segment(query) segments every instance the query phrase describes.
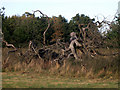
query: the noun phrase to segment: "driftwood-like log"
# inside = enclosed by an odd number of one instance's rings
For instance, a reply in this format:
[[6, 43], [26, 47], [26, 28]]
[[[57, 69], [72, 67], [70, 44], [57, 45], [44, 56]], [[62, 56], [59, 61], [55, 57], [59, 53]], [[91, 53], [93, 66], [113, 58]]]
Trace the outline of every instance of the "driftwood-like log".
[[70, 44], [69, 49], [73, 52], [70, 54], [73, 54], [75, 58], [75, 59], [79, 59], [78, 58], [74, 45], [75, 44], [77, 46], [81, 47], [82, 45], [75, 39], [76, 40], [72, 40]]
[[75, 32], [71, 32], [70, 35], [71, 36], [70, 41], [71, 41], [69, 47], [65, 50], [62, 49], [62, 54], [64, 55], [65, 52], [69, 50], [71, 50], [71, 53], [66, 57], [69, 58], [71, 54], [72, 55], [73, 55], [75, 59], [78, 59], [77, 53], [76, 52], [74, 44], [75, 45], [81, 47], [82, 45], [77, 41], [78, 39]]

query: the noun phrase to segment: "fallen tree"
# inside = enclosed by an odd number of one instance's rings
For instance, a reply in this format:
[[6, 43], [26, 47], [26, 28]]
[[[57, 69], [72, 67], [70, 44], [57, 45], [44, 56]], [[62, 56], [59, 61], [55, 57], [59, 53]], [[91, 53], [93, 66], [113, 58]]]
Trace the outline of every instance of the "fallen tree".
[[[61, 64], [63, 64], [63, 61], [66, 60], [68, 60], [73, 54], [73, 56], [75, 59], [76, 60], [81, 60], [82, 62], [83, 53], [86, 56], [94, 57], [95, 55], [108, 56], [113, 55], [117, 55], [118, 53], [118, 52], [111, 54], [102, 54], [97, 51], [96, 52], [96, 48], [99, 48], [104, 42], [102, 35], [98, 32], [98, 28], [102, 27], [104, 23], [105, 24], [108, 24], [110, 28], [111, 26], [109, 22], [104, 20], [101, 22], [98, 21], [94, 22], [90, 21], [86, 24], [83, 24], [77, 23], [77, 25], [79, 29], [79, 35], [76, 34], [76, 32], [71, 32], [70, 35], [70, 42], [68, 47], [66, 47], [66, 43], [60, 41], [62, 40], [58, 39], [55, 44], [49, 45], [47, 46], [45, 42], [46, 42], [46, 35], [45, 35], [48, 30], [50, 26], [50, 21], [49, 17], [45, 14], [44, 14], [39, 10], [35, 10], [33, 14], [35, 17], [35, 13], [38, 12], [44, 17], [46, 17], [46, 20], [48, 24], [46, 29], [44, 30], [43, 35], [43, 42], [44, 46], [40, 48], [35, 48], [34, 45], [33, 41], [29, 41], [28, 50], [25, 51], [27, 52], [19, 52], [16, 47], [12, 44], [8, 44], [5, 40], [2, 41], [6, 44], [7, 48], [8, 46], [13, 48], [13, 50], [12, 51], [8, 51], [8, 53], [13, 52], [14, 52], [18, 51], [18, 53], [19, 58], [24, 58], [22, 59], [26, 61], [27, 65], [28, 64], [30, 63], [33, 57], [35, 57], [42, 61], [46, 62], [47, 61], [56, 62], [56, 61], [60, 63]], [[79, 51], [81, 53], [78, 53], [78, 49]]]

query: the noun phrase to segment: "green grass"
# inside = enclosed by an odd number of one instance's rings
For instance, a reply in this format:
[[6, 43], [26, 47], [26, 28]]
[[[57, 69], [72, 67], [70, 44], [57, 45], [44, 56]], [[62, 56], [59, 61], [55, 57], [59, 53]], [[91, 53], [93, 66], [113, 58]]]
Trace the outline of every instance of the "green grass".
[[107, 79], [109, 80], [97, 79], [88, 79], [77, 77], [78, 78], [72, 77], [62, 76], [58, 76], [41, 73], [26, 73], [22, 74], [21, 72], [3, 72], [2, 75], [3, 81], [2, 79], [2, 84], [3, 88], [118, 88], [118, 82], [117, 80]]

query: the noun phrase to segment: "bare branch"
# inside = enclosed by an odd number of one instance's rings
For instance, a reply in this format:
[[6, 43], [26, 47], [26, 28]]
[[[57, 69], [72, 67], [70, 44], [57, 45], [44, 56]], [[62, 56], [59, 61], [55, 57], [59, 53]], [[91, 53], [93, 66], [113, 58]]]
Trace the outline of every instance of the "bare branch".
[[8, 44], [8, 41], [7, 43], [4, 39], [3, 41], [6, 45], [7, 47], [11, 47], [15, 50], [8, 51], [8, 55], [10, 52], [14, 52], [17, 51], [16, 47], [12, 44]]
[[41, 61], [42, 59], [38, 53], [33, 46], [33, 42], [31, 40], [29, 43], [29, 50], [31, 50], [32, 49], [38, 57]]
[[45, 46], [46, 42], [45, 44], [46, 39], [45, 35], [50, 26], [50, 21], [49, 17], [45, 14], [43, 14], [40, 10], [36, 10], [36, 11], [35, 10], [33, 14], [34, 16], [35, 12], [38, 12], [43, 15], [43, 16], [47, 18], [48, 24], [47, 28], [46, 29], [43, 34], [44, 39], [43, 37], [43, 43]]
[[43, 34], [44, 39], [43, 42], [44, 46], [46, 44], [45, 41], [46, 40], [45, 35], [50, 26], [50, 23], [48, 23], [48, 25], [46, 29]]

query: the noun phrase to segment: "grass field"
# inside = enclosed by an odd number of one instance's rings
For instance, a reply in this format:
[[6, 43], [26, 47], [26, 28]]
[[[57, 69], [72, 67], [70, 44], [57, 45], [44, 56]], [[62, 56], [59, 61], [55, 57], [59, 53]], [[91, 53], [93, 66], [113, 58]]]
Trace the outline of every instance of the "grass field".
[[2, 87], [5, 88], [118, 88], [118, 80], [116, 79], [117, 80], [109, 79], [88, 79], [77, 77], [78, 78], [72, 77], [62, 76], [45, 74], [43, 73], [29, 73], [13, 72], [3, 72], [2, 75]]

